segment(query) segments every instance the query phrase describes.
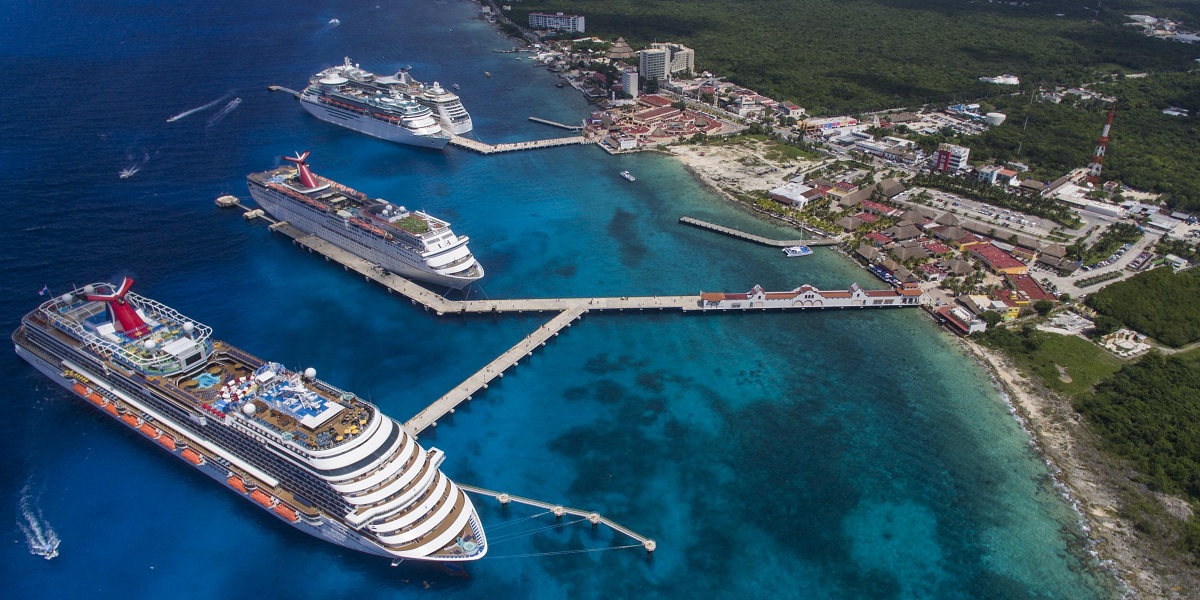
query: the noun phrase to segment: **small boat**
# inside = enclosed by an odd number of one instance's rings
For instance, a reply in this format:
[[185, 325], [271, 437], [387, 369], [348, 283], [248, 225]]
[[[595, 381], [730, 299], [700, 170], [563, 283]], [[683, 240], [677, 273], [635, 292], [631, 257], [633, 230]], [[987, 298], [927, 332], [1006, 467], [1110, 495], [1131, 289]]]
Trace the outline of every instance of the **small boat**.
[[564, 87], [564, 83], [560, 81], [556, 83], [556, 87], [560, 88]]
[[798, 257], [811, 255], [814, 252], [806, 245], [800, 245], [798, 246], [794, 246], [783, 248], [785, 255], [789, 257]]
[[329, 26], [335, 27], [339, 25], [340, 25], [340, 20], [336, 18], [332, 18], [328, 23]]
[[453, 89], [457, 90], [461, 89], [460, 88], [459, 84], [455, 83], [452, 86]]
[[631, 182], [636, 181], [636, 178], [628, 171], [621, 171], [620, 176]]
[[484, 73], [486, 77], [490, 77], [492, 76], [490, 72], [491, 71], [485, 71]]

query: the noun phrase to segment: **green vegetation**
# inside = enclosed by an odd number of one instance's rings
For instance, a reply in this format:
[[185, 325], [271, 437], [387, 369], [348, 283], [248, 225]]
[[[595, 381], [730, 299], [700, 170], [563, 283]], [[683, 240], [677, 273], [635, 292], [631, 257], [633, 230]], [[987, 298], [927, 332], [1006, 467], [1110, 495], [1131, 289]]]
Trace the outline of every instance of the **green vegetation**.
[[1101, 314], [1114, 318], [1127, 326], [1169, 346], [1178, 347], [1200, 339], [1200, 272], [1192, 269], [1176, 274], [1170, 268], [1159, 268], [1138, 274], [1124, 281], [1113, 284], [1089, 296], [1086, 304]]
[[1120, 360], [1084, 339], [1074, 336], [1065, 336], [1041, 331], [1028, 324], [1018, 329], [1003, 327], [989, 327], [988, 331], [979, 335], [979, 341], [991, 347], [1004, 351], [1021, 370], [1035, 374], [1052, 390], [1074, 396], [1090, 392], [1094, 385], [1115, 373], [1122, 364]]
[[[1106, 260], [1124, 244], [1131, 244], [1142, 238], [1142, 230], [1136, 225], [1128, 223], [1115, 223], [1104, 232], [1091, 247], [1079, 254], [1084, 265]], [[1069, 253], [1073, 248], [1068, 248]]]
[[1165, 236], [1155, 245], [1155, 252], [1162, 254], [1173, 254], [1182, 258], [1186, 259], [1191, 263], [1200, 262], [1200, 247], [1186, 240], [1180, 239], [1173, 239]]
[[1122, 273], [1119, 271], [1112, 271], [1108, 272], [1079, 279], [1074, 283], [1078, 287], [1087, 287], [1115, 279], [1121, 277]]
[[1135, 363], [1124, 367], [1114, 376], [1097, 387], [1095, 393], [1082, 398], [1076, 403], [1079, 410], [1101, 428], [1117, 453], [1129, 459], [1156, 489], [1175, 494], [1183, 493], [1200, 500], [1200, 401], [1200, 370], [1182, 360], [1153, 353]]
[[394, 222], [395, 225], [409, 232], [420, 235], [425, 233], [430, 230], [429, 224], [423, 219], [414, 215], [411, 215]]
[[[1194, 362], [1174, 357], [1166, 358], [1155, 351], [1136, 363], [1128, 365], [1097, 387], [1094, 393], [1083, 395], [1075, 401], [1075, 408], [1085, 416], [1100, 436], [1106, 449], [1128, 461], [1140, 473], [1137, 478], [1154, 490], [1189, 498], [1193, 504], [1200, 500], [1200, 401], [1200, 370]], [[1165, 532], [1177, 538], [1178, 544], [1193, 555], [1193, 560], [1200, 555], [1200, 518], [1194, 516], [1178, 526], [1179, 531]], [[1135, 509], [1135, 517], [1151, 511]]]
[[[697, 69], [708, 69], [779, 100], [793, 100], [815, 114], [852, 112], [971, 99], [1008, 93], [1012, 89], [978, 82], [978, 77], [1013, 72], [1030, 82], [1055, 81], [1074, 85], [1093, 80], [1093, 71], [1130, 70], [1185, 70], [1191, 67], [1195, 48], [1148, 38], [1122, 25], [1130, 6], [1103, 7], [1096, 23], [1093, 10], [1062, 0], [1012, 6], [1007, 3], [962, 2], [958, 0], [868, 0], [848, 3], [813, 0], [728, 2], [721, 0], [610, 0], [604, 3], [581, 0], [529, 0], [515, 5], [510, 18], [523, 23], [528, 13], [561, 11], [587, 15], [588, 33], [611, 39], [624, 36], [636, 50], [654, 41], [671, 40], [696, 48]], [[1169, 11], [1142, 4], [1137, 12], [1178, 15], [1183, 21], [1200, 23], [1200, 10], [1194, 4], [1176, 3]]]
[[[1200, 119], [1176, 117], [1162, 114], [1162, 109], [1175, 105], [1200, 111], [1200, 70], [1187, 73], [1155, 73], [1143, 78], [1126, 78], [1094, 86], [1096, 91], [1119, 99], [1104, 163], [1104, 178], [1119, 181], [1134, 188], [1163, 194], [1164, 203], [1179, 210], [1200, 211], [1200, 166], [1194, 158], [1200, 151]], [[1005, 123], [978, 136], [960, 140], [972, 149], [971, 160], [1021, 160], [1034, 166], [1033, 176], [1048, 181], [1089, 162], [1111, 105], [1097, 101], [1070, 103], [1030, 102], [1029, 92], [1021, 96], [996, 97], [990, 100], [998, 110], [1010, 116]]]

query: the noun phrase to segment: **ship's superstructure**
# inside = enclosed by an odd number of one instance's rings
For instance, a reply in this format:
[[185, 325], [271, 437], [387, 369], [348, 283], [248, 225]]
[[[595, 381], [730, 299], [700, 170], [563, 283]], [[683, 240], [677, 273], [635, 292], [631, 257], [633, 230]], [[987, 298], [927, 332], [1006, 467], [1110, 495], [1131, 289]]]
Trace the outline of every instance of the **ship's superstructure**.
[[44, 374], [106, 414], [292, 526], [345, 547], [390, 558], [447, 561], [475, 560], [486, 554], [487, 544], [481, 523], [469, 497], [438, 469], [445, 455], [438, 448], [425, 449], [371, 403], [316, 378], [314, 369], [298, 373], [211, 338], [211, 329], [162, 304], [130, 292], [131, 279], [120, 284], [94, 283], [45, 302], [25, 317], [13, 336], [16, 352]]
[[437, 82], [429, 86], [413, 80], [405, 69], [392, 76], [378, 76], [353, 64], [346, 58], [343, 64], [328, 68], [315, 75], [298, 97], [307, 111], [320, 119], [376, 137], [401, 143], [440, 149], [455, 135], [465, 134], [473, 129], [471, 119], [457, 95], [441, 87]]
[[309, 152], [295, 157], [284, 157], [294, 165], [248, 175], [249, 189], [253, 198], [266, 212], [300, 230], [315, 235], [384, 269], [406, 277], [460, 290], [485, 274], [467, 246], [469, 237], [455, 235], [447, 222], [420, 211], [410, 210], [382, 199], [373, 198], [336, 182], [313, 174], [306, 163]]

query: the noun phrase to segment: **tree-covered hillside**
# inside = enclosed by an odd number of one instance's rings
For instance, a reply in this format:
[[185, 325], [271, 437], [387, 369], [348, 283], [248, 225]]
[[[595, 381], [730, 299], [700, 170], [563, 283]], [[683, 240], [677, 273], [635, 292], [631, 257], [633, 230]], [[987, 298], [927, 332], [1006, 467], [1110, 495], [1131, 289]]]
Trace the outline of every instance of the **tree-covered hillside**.
[[1148, 38], [1123, 25], [1129, 12], [1150, 11], [1195, 20], [1200, 29], [1200, 10], [1190, 3], [1169, 10], [1146, 7], [1146, 3], [1105, 4], [1098, 21], [1078, 3], [1061, 0], [1016, 5], [955, 0], [863, 0], [844, 2], [825, 0], [609, 0], [603, 3], [580, 0], [532, 0], [513, 5], [512, 18], [523, 24], [528, 13], [559, 11], [585, 15], [588, 34], [612, 38], [623, 36], [637, 49], [655, 40], [680, 42], [696, 49], [697, 68], [711, 70], [771, 96], [795, 101], [815, 114], [864, 111], [982, 97], [1006, 92], [999, 86], [980, 83], [977, 78], [1012, 72], [1025, 82], [1050, 81], [1082, 83], [1091, 79], [1094, 71], [1187, 70], [1200, 55], [1195, 47]]

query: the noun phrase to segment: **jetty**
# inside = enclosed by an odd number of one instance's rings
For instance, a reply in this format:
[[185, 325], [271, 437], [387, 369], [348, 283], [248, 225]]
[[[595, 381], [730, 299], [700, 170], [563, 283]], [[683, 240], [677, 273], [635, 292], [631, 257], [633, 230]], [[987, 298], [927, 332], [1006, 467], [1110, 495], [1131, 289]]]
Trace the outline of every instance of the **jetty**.
[[270, 85], [267, 89], [272, 92], [284, 92], [289, 94], [298, 99], [299, 99], [301, 93], [291, 89], [282, 86], [274, 85]]
[[595, 143], [595, 139], [583, 136], [579, 136], [497, 144], [491, 144], [458, 136], [453, 136], [449, 144], [486, 155], [513, 151], [538, 149], [571, 145], [583, 145]]
[[528, 120], [539, 123], [563, 129], [574, 131], [583, 131], [583, 125], [568, 125], [553, 121], [532, 116], [528, 116]]
[[464, 401], [469, 401], [476, 392], [487, 387], [494, 379], [503, 377], [505, 371], [514, 366], [523, 358], [531, 356], [534, 350], [545, 345], [550, 338], [557, 336], [559, 331], [581, 318], [587, 309], [579, 306], [575, 306], [563, 311], [512, 347], [493, 361], [420, 412], [404, 424], [405, 431], [414, 436], [428, 427], [432, 426], [436, 427], [437, 420], [445, 415], [454, 413], [456, 407]]
[[738, 229], [719, 225], [687, 216], [681, 216], [678, 222], [702, 229], [772, 247], [786, 247], [803, 245], [812, 246], [833, 246], [839, 244], [839, 240], [833, 239], [783, 240], [776, 240], [745, 232]]
[[504, 506], [511, 502], [545, 509], [559, 519], [566, 515], [576, 516], [588, 520], [594, 527], [603, 524], [618, 532], [635, 540], [651, 554], [657, 549], [655, 540], [639, 534], [595, 512], [553, 504], [528, 498], [507, 494], [473, 486], [466, 485], [459, 483], [458, 487], [466, 492], [495, 498]]

